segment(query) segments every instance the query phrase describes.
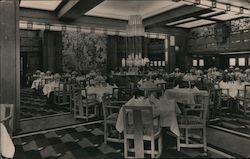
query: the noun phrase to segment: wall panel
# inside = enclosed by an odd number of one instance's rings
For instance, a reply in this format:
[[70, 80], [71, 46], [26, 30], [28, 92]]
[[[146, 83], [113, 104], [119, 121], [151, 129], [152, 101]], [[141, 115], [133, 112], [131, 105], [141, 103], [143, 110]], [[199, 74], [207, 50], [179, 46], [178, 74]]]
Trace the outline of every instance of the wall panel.
[[20, 52], [19, 45], [20, 41], [19, 36], [19, 2], [15, 0], [9, 0], [7, 1], [0, 1], [0, 57], [1, 55], [0, 62], [0, 92], [1, 96], [0, 103], [14, 104], [15, 108], [14, 112], [15, 126], [18, 126], [19, 116], [20, 94]]

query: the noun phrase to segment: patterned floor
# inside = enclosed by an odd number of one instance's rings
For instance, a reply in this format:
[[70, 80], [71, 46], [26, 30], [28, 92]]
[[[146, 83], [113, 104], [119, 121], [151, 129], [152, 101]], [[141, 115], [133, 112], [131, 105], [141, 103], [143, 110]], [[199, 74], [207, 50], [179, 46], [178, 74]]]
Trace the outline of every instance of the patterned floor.
[[[117, 144], [113, 143], [103, 144], [103, 124], [99, 123], [83, 126], [72, 128], [68, 128], [63, 130], [53, 131], [42, 134], [35, 135], [13, 139], [16, 149], [16, 153], [13, 159], [78, 159], [94, 159], [123, 158], [123, 144]], [[161, 158], [205, 158], [202, 155], [202, 150], [198, 149], [181, 149], [181, 152], [176, 151], [175, 145], [176, 139], [166, 133], [163, 133], [163, 153]], [[220, 158], [223, 156], [213, 153], [215, 152], [208, 151], [208, 158]]]
[[216, 126], [217, 126], [231, 130], [245, 134], [250, 135], [250, 117], [244, 117], [243, 115], [237, 114], [223, 114], [219, 121], [215, 121], [210, 124]]
[[47, 97], [45, 96], [41, 93], [36, 92], [33, 90], [29, 88], [24, 88], [26, 89], [21, 89], [21, 119], [34, 117], [38, 117], [43, 116], [56, 114], [61, 113], [69, 112], [69, 105], [61, 106], [60, 107], [53, 104], [47, 104]]

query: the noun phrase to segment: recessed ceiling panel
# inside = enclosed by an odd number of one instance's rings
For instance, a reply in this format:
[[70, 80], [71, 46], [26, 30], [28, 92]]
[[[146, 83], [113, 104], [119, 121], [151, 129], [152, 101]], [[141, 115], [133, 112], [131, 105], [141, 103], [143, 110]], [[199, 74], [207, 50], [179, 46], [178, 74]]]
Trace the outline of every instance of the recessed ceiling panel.
[[215, 15], [221, 13], [226, 12], [224, 11], [218, 10], [214, 10], [213, 12], [200, 15], [200, 17], [207, 17]]
[[217, 0], [217, 1], [222, 3], [234, 5], [240, 7], [249, 8], [250, 10], [250, 1], [248, 0]]
[[197, 18], [190, 17], [192, 18], [189, 18], [177, 21], [166, 24], [168, 26], [177, 25], [177, 24], [191, 21], [195, 20]]
[[85, 14], [86, 15], [111, 18], [127, 20], [129, 15], [135, 15], [137, 14], [142, 15], [143, 19], [163, 12], [172, 9], [177, 8], [184, 5], [183, 3], [179, 2], [174, 2], [170, 0], [106, 0]]
[[208, 20], [198, 20], [196, 21], [195, 21], [183, 24], [179, 25], [176, 26], [178, 27], [187, 28], [191, 28], [205, 25], [212, 24], [216, 23], [216, 22]]
[[234, 14], [228, 13], [226, 14], [225, 14], [217, 16], [212, 17], [213, 19], [226, 21], [229, 20], [241, 17], [245, 16], [240, 14]]
[[27, 8], [38, 9], [52, 11], [56, 9], [61, 2], [63, 0], [21, 0], [20, 7]]

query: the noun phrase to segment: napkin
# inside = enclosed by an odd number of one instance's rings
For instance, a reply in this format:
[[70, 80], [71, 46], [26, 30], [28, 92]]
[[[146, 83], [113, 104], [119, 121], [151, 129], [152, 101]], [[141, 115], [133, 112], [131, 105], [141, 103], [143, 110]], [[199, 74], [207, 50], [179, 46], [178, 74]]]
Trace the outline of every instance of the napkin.
[[194, 85], [193, 90], [198, 91], [200, 90], [195, 86]]
[[174, 86], [174, 89], [179, 89], [179, 85], [178, 84], [175, 88]]
[[150, 106], [150, 104], [149, 100], [144, 98], [145, 97], [140, 97], [136, 99], [134, 95], [125, 105], [128, 106]]
[[0, 137], [1, 137], [0, 141], [1, 141], [0, 151], [2, 155], [3, 156], [7, 158], [13, 158], [15, 153], [15, 148], [13, 143], [7, 131], [6, 127], [2, 124], [0, 124], [0, 128], [1, 134], [0, 132], [1, 136]]

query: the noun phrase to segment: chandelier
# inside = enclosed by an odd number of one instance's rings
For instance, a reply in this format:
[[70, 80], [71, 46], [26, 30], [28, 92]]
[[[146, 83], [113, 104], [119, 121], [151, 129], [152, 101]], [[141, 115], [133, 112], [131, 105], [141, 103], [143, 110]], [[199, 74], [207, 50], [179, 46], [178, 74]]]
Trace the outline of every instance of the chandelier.
[[143, 44], [142, 46], [143, 41], [142, 38], [143, 38], [145, 34], [145, 30], [143, 25], [142, 22], [142, 16], [140, 15], [130, 15], [128, 21], [127, 29], [126, 49], [126, 57], [122, 59], [122, 66], [130, 66], [128, 67], [136, 66], [136, 67], [140, 66], [144, 66], [149, 62], [148, 58], [142, 56], [142, 50]]

